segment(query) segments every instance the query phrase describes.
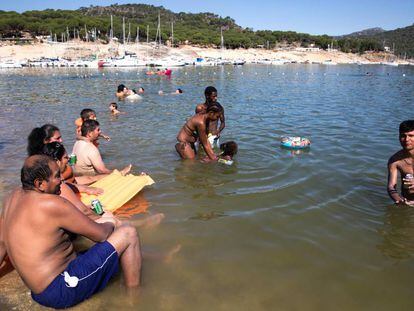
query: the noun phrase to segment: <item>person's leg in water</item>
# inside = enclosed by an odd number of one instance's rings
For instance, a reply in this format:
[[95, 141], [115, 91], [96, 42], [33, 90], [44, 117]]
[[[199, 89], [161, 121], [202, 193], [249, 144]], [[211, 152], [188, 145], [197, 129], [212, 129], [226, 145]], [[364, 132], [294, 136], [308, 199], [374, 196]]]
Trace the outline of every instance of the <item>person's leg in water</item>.
[[186, 142], [178, 142], [175, 146], [177, 152], [183, 160], [184, 159], [194, 159], [196, 155], [195, 147], [194, 144]]
[[124, 223], [114, 231], [111, 235], [107, 240], [116, 250], [120, 258], [120, 262], [123, 273], [124, 279], [125, 284], [127, 288], [132, 288], [140, 286], [141, 267], [142, 261], [140, 243], [136, 228], [128, 224]]
[[156, 226], [160, 224], [165, 217], [166, 216], [162, 213], [155, 213], [157, 214], [146, 216], [144, 217], [139, 219], [129, 220], [129, 222], [139, 227], [147, 228], [151, 228]]

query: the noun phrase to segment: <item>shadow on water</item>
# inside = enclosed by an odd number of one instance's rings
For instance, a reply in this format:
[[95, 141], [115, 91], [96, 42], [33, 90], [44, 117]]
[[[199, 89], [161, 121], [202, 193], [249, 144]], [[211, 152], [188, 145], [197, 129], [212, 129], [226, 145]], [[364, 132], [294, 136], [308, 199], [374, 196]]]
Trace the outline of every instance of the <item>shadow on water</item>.
[[406, 260], [414, 257], [414, 208], [410, 207], [405, 207], [397, 208], [394, 206], [390, 206], [386, 212], [383, 227], [377, 231], [381, 236], [383, 240], [377, 247], [385, 256], [394, 259]]

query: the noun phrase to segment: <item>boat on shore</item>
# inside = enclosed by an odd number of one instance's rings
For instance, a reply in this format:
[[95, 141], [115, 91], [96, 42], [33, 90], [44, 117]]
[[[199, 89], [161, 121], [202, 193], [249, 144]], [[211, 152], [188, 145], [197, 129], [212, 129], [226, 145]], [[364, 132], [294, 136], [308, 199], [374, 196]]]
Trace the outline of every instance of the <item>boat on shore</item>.
[[23, 66], [21, 62], [17, 61], [9, 60], [4, 61], [0, 62], [0, 68], [22, 68]]

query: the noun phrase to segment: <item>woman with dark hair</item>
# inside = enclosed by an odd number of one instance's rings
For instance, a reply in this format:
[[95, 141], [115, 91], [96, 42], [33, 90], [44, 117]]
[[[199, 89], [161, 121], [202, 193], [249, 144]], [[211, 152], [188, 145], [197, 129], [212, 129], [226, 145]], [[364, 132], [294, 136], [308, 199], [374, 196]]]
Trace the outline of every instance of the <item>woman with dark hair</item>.
[[[62, 143], [63, 142], [59, 128], [51, 124], [46, 124], [41, 127], [34, 128], [31, 132], [28, 137], [28, 142], [27, 151], [29, 156], [37, 154], [42, 154], [44, 145], [49, 143], [56, 142]], [[72, 169], [68, 164], [66, 168], [61, 174], [62, 179], [67, 181], [74, 182], [74, 177]]]
[[28, 142], [27, 151], [29, 156], [42, 153], [43, 147], [46, 143], [57, 142], [62, 143], [62, 139], [61, 134], [59, 128], [50, 124], [46, 124], [41, 127], [34, 128], [31, 132], [28, 137]]
[[210, 122], [214, 122], [220, 117], [221, 111], [220, 107], [216, 105], [208, 106], [206, 113], [202, 114], [197, 114], [190, 118], [183, 126], [179, 132], [177, 136], [178, 143], [175, 146], [177, 152], [182, 159], [195, 159], [196, 153], [195, 142], [199, 139], [207, 155], [206, 162], [211, 161], [217, 161], [217, 157], [208, 141], [207, 132], [208, 127]]
[[[28, 137], [28, 142], [27, 151], [29, 156], [37, 154], [42, 154], [43, 152], [44, 145], [49, 143], [56, 142], [62, 143], [63, 142], [59, 128], [51, 124], [46, 124], [41, 127], [34, 128], [31, 132]], [[63, 172], [61, 172], [61, 179], [70, 182], [75, 182], [75, 180], [72, 169], [68, 164]]]
[[[61, 143], [57, 142], [53, 142], [44, 145], [43, 149], [41, 154], [47, 155], [53, 158], [57, 163], [60, 169], [62, 181], [66, 182], [76, 192], [81, 192], [89, 194], [102, 194], [103, 190], [99, 188], [89, 186], [77, 183], [76, 179], [70, 181], [63, 178], [63, 175], [66, 171], [68, 166], [72, 171], [72, 169], [68, 164], [69, 158], [67, 153], [64, 147]], [[96, 178], [95, 179], [90, 181], [94, 181]]]
[[[90, 194], [98, 194], [102, 193], [102, 189], [75, 184], [76, 183], [63, 182], [61, 186], [61, 196], [69, 201], [90, 218], [95, 219], [99, 218], [91, 211], [91, 209], [84, 204], [82, 202], [76, 194], [76, 192], [84, 192]], [[57, 142], [53, 142], [44, 145], [42, 152], [42, 154], [46, 155], [54, 159], [59, 167], [61, 174], [65, 169], [68, 164], [69, 158], [67, 153], [62, 143]]]

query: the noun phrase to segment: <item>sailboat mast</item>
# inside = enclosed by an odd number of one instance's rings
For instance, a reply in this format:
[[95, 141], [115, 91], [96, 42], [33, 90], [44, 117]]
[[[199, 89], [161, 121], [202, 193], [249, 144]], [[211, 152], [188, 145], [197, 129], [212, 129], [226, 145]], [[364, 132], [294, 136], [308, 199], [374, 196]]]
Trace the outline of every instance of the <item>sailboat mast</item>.
[[221, 50], [225, 49], [224, 48], [224, 40], [222, 26], [220, 30], [221, 30]]
[[157, 33], [159, 33], [159, 45], [161, 45], [161, 35], [160, 20], [160, 12], [158, 15], [158, 26]]
[[87, 42], [89, 42], [89, 38], [87, 30], [86, 24], [84, 25], [85, 31], [85, 38]]
[[174, 47], [174, 35], [173, 22], [171, 22], [171, 47]]
[[123, 17], [123, 44], [125, 44], [125, 17]]
[[113, 39], [113, 17], [111, 14], [111, 21], [110, 36], [110, 41], [114, 40]]
[[136, 42], [138, 45], [139, 41], [139, 25], [137, 28]]

